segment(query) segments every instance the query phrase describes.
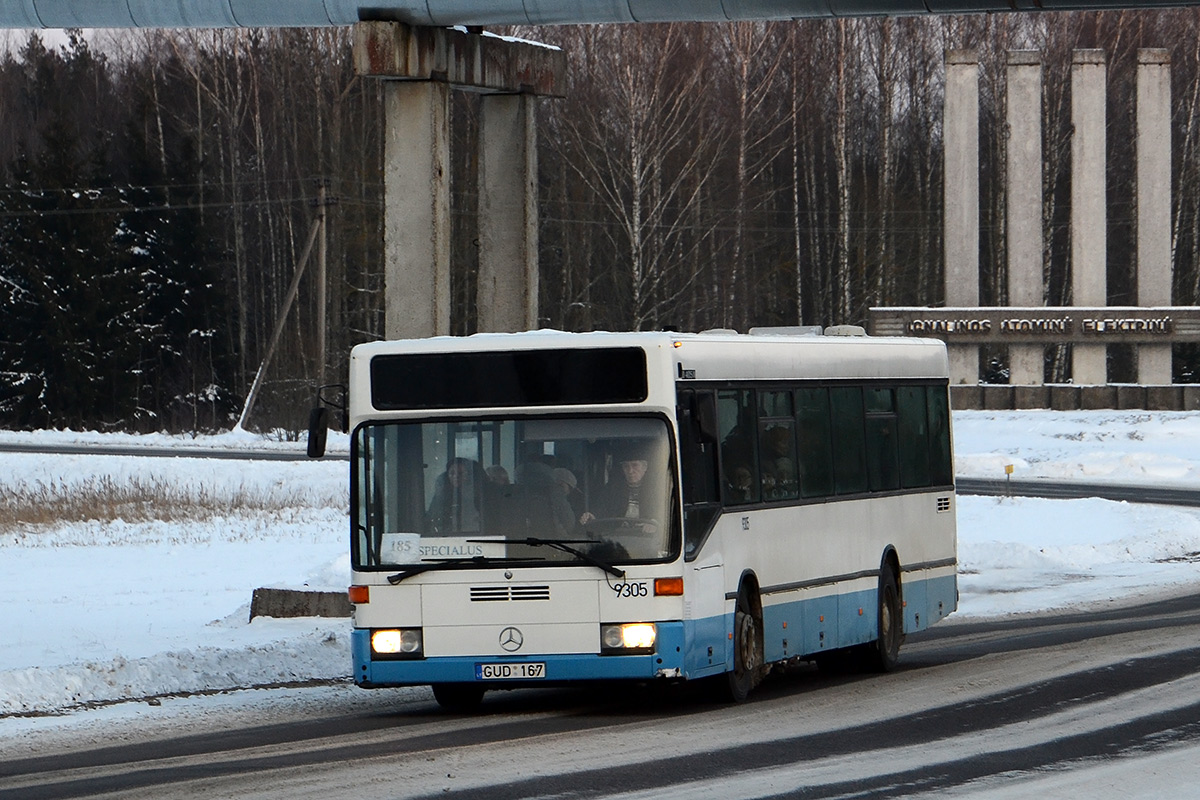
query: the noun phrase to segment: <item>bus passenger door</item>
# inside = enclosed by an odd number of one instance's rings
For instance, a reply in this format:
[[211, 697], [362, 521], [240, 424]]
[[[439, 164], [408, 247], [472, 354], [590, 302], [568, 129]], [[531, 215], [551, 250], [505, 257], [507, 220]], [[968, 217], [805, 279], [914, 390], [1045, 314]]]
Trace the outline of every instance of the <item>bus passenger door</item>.
[[681, 389], [678, 393], [677, 405], [683, 508], [685, 560], [684, 573], [685, 673], [690, 679], [725, 672], [727, 661], [727, 631], [732, 628], [725, 616], [724, 564], [719, 541], [710, 536], [721, 512], [717, 452], [718, 448], [715, 397], [712, 391]]

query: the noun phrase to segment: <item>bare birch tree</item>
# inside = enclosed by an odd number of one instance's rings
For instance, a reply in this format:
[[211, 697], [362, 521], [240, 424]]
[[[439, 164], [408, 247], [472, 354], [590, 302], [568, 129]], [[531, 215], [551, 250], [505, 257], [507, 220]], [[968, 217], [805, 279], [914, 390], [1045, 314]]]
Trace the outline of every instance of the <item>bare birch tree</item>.
[[605, 229], [616, 258], [620, 297], [609, 300], [627, 304], [626, 321], [636, 330], [670, 321], [688, 287], [700, 276], [698, 253], [713, 229], [695, 230], [691, 213], [715, 167], [719, 141], [714, 137], [696, 138], [703, 107], [705, 66], [697, 26], [666, 25], [573, 29], [568, 51], [575, 47], [594, 73], [609, 76], [607, 82], [572, 88], [572, 103], [560, 105], [562, 130], [572, 138], [565, 160], [610, 222]]

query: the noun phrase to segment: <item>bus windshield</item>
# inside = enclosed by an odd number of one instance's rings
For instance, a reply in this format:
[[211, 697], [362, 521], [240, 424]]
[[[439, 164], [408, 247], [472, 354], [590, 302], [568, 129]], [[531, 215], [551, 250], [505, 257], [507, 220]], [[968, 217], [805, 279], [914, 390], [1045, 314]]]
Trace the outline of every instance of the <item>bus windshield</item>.
[[382, 569], [443, 562], [446, 567], [479, 565], [490, 560], [545, 565], [600, 562], [610, 564], [669, 560], [679, 551], [673, 512], [673, 484], [667, 423], [659, 418], [590, 416], [567, 418], [535, 418], [369, 423], [357, 428], [352, 440], [352, 476], [353, 562], [356, 569]]

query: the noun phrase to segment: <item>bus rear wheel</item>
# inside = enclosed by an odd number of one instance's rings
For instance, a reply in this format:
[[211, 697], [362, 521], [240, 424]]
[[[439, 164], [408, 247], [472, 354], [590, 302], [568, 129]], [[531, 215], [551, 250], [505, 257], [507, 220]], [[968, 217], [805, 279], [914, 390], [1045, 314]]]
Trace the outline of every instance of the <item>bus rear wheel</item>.
[[726, 693], [728, 700], [739, 703], [744, 701], [761, 679], [764, 670], [761, 621], [756, 614], [747, 589], [743, 586], [738, 595], [734, 621], [734, 669], [726, 674]]
[[885, 567], [881, 575], [878, 596], [878, 636], [875, 642], [866, 646], [866, 667], [877, 672], [891, 672], [899, 662], [899, 650], [903, 640], [903, 612], [896, 577], [892, 570]]
[[441, 683], [431, 685], [435, 700], [440, 706], [448, 711], [461, 712], [467, 712], [475, 710], [481, 702], [485, 691], [483, 687], [469, 683]]

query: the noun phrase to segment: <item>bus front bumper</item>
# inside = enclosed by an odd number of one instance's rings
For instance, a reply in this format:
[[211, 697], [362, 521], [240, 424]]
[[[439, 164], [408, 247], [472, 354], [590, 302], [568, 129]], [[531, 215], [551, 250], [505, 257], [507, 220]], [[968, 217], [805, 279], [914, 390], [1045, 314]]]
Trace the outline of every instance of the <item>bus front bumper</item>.
[[[558, 654], [524, 654], [520, 656], [446, 656], [415, 659], [371, 659], [370, 630], [353, 629], [351, 640], [355, 683], [366, 688], [374, 688], [443, 683], [477, 682], [490, 688], [502, 688], [588, 681], [677, 679], [683, 677], [684, 626], [682, 622], [659, 622], [655, 653], [640, 655]], [[544, 676], [536, 679], [484, 679], [480, 677], [482, 665], [514, 665], [518, 664], [544, 664]]]

